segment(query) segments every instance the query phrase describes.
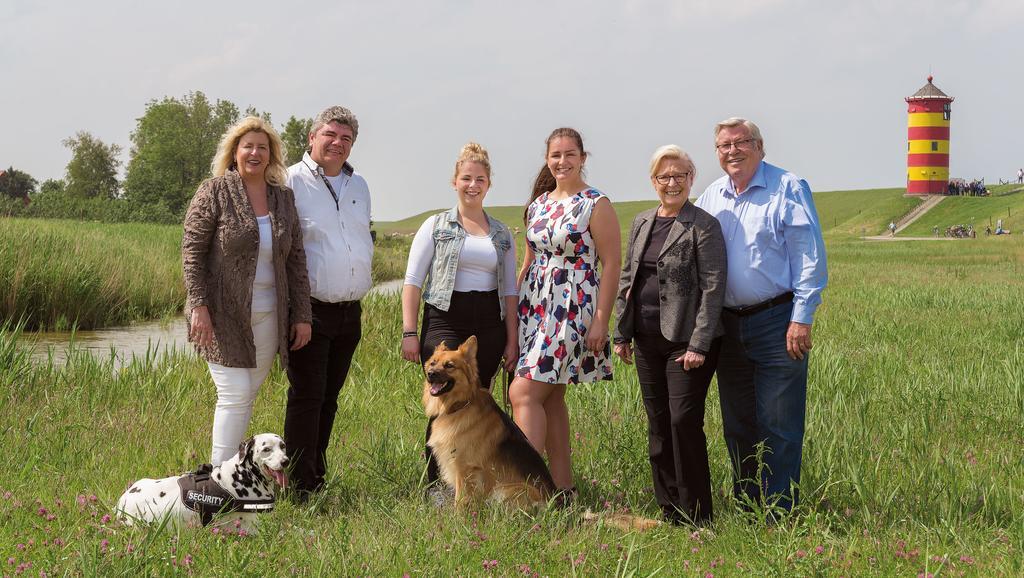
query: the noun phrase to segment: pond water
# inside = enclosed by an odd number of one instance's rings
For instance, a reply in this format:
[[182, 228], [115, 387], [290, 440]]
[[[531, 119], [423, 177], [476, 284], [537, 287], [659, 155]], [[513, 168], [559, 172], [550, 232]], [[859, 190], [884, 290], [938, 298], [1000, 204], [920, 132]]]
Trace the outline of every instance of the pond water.
[[[184, 319], [179, 316], [169, 321], [158, 321], [138, 323], [130, 326], [108, 328], [89, 331], [24, 333], [21, 340], [32, 350], [32, 360], [44, 363], [52, 358], [56, 365], [62, 365], [66, 362], [69, 348], [73, 345], [73, 350], [87, 352], [102, 359], [114, 358], [115, 367], [120, 367], [130, 362], [133, 358], [176, 351], [193, 352], [192, 347], [188, 344]], [[369, 294], [386, 294], [399, 292], [404, 282], [400, 279], [380, 283], [372, 288]]]

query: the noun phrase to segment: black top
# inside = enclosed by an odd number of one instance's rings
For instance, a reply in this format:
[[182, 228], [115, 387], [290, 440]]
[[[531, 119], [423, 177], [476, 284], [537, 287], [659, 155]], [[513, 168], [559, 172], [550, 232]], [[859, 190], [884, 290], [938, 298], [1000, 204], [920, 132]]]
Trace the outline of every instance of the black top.
[[660, 300], [658, 270], [659, 255], [672, 225], [676, 218], [656, 216], [651, 231], [647, 244], [641, 257], [633, 288], [632, 297], [635, 309], [640, 314], [635, 317], [635, 333], [639, 334], [656, 335], [661, 335], [660, 318]]

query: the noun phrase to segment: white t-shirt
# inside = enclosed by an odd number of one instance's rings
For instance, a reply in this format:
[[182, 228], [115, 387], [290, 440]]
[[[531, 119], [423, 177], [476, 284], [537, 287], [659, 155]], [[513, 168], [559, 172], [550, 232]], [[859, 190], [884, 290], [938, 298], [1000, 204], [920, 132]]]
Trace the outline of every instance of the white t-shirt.
[[276, 307], [276, 298], [275, 275], [273, 264], [273, 248], [271, 220], [269, 215], [256, 217], [259, 229], [259, 247], [255, 277], [253, 282], [252, 313], [275, 311]]
[[[476, 236], [467, 234], [460, 253], [456, 271], [454, 291], [464, 292], [473, 291], [491, 291], [497, 289], [497, 254], [493, 244], [488, 236]], [[405, 280], [405, 284], [422, 288], [426, 280], [434, 255], [433, 231], [436, 217], [426, 219], [417, 232], [411, 245]], [[509, 295], [517, 295], [514, 281], [516, 275], [513, 251], [509, 250], [505, 255], [504, 264], [504, 279], [513, 280], [509, 284]]]

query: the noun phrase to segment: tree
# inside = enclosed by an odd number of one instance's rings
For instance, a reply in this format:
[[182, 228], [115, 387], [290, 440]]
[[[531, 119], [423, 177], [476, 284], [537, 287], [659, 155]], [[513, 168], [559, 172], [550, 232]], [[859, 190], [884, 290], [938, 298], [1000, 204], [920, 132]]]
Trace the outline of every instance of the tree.
[[61, 144], [72, 150], [72, 158], [66, 168], [66, 191], [71, 197], [86, 198], [116, 198], [119, 185], [117, 178], [117, 172], [120, 165], [119, 155], [122, 148], [115, 144], [108, 145], [85, 131], [80, 131], [74, 137], [63, 140]]
[[308, 118], [302, 119], [298, 119], [292, 115], [284, 125], [281, 135], [285, 148], [285, 164], [290, 166], [300, 161], [308, 145], [308, 134], [312, 128], [313, 120]]
[[253, 116], [258, 117], [272, 125], [271, 119], [271, 115], [269, 112], [265, 112], [261, 113], [254, 106], [249, 106], [245, 111], [244, 116]]
[[144, 204], [164, 203], [173, 214], [181, 215], [201, 181], [210, 176], [210, 165], [219, 141], [224, 133], [239, 117], [238, 107], [229, 101], [218, 100], [212, 104], [203, 93], [196, 91], [188, 94], [180, 100], [170, 97], [148, 103], [144, 115], [138, 119], [136, 129], [132, 134], [131, 160], [128, 165], [125, 182], [125, 192], [128, 199]]
[[55, 179], [48, 179], [41, 184], [38, 192], [39, 196], [57, 194], [63, 194], [65, 191], [65, 184], [63, 180]]
[[0, 170], [0, 194], [10, 198], [21, 199], [25, 199], [36, 192], [37, 181], [32, 176], [25, 172], [16, 169], [12, 166], [5, 170]]

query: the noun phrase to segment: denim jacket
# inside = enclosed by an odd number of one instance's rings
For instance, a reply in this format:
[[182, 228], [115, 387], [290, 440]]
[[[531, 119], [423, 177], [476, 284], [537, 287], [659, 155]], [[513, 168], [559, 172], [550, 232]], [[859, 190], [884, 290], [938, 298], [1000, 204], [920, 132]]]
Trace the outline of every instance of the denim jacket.
[[[459, 257], [466, 237], [466, 232], [458, 220], [458, 206], [435, 215], [433, 232], [434, 254], [423, 290], [423, 301], [443, 311], [448, 311], [454, 286]], [[504, 279], [504, 271], [503, 262], [506, 254], [512, 247], [512, 239], [508, 228], [501, 222], [487, 215], [489, 235], [497, 254], [497, 283], [502, 320], [505, 315], [505, 302], [506, 284], [515, 280]]]

